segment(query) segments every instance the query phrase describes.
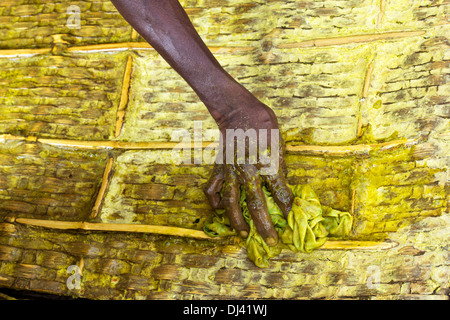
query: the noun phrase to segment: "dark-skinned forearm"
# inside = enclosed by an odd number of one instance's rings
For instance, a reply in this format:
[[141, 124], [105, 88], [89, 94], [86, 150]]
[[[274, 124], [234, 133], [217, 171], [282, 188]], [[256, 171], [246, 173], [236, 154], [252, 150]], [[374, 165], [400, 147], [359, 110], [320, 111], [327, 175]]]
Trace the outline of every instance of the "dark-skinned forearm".
[[220, 123], [223, 116], [232, 112], [236, 107], [235, 99], [245, 95], [247, 100], [251, 94], [231, 77], [220, 65], [198, 34], [178, 0], [111, 0], [120, 13], [130, 24], [171, 66], [176, 71], [180, 74], [193, 89], [206, 106], [216, 122]]

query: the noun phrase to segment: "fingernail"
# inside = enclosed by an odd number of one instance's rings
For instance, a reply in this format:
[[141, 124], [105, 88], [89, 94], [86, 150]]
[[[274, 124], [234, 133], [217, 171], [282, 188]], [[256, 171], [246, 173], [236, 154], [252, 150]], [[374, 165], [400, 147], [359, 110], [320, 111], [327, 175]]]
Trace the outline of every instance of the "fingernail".
[[272, 238], [274, 237], [269, 237], [265, 240], [267, 244], [267, 245], [272, 246], [276, 245], [277, 243], [276, 239]]
[[240, 234], [242, 238], [247, 238], [248, 236], [248, 232], [244, 230], [240, 231]]

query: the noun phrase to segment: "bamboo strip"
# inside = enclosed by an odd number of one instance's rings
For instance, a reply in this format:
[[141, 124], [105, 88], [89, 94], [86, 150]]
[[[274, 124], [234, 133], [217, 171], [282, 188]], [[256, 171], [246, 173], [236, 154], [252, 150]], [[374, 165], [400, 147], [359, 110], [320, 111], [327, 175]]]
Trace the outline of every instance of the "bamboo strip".
[[121, 92], [120, 100], [116, 116], [115, 137], [117, 138], [120, 134], [123, 126], [125, 115], [126, 108], [128, 103], [129, 93], [130, 82], [131, 78], [132, 66], [132, 55], [128, 55], [127, 61], [124, 73]]
[[131, 38], [132, 40], [136, 40], [137, 39], [139, 35], [137, 31], [133, 28], [132, 31]]
[[358, 113], [358, 119], [356, 133], [356, 137], [359, 138], [361, 137], [362, 133], [362, 116], [361, 111], [363, 103], [363, 101], [359, 107]]
[[400, 38], [418, 36], [423, 35], [427, 32], [424, 30], [419, 30], [417, 31], [405, 31], [395, 32], [381, 33], [358, 35], [330, 38], [323, 38], [319, 39], [307, 40], [295, 43], [289, 43], [279, 44], [276, 48], [285, 49], [297, 48], [312, 47], [321, 47], [328, 46], [349, 44], [354, 43], [361, 43], [378, 41], [383, 40], [390, 40]]
[[102, 231], [125, 232], [148, 233], [175, 236], [203, 239], [214, 239], [205, 234], [203, 231], [176, 227], [150, 225], [128, 224], [104, 223], [74, 222], [76, 221], [64, 221], [46, 220], [22, 218], [17, 218], [16, 223], [61, 230], [68, 230], [73, 229], [89, 231]]
[[16, 136], [9, 134], [1, 134], [0, 137], [0, 142], [3, 143], [10, 140], [25, 140], [28, 138], [21, 136]]
[[[320, 247], [316, 250], [388, 250], [396, 247], [399, 244], [395, 242], [370, 241], [344, 240], [328, 240]], [[245, 249], [241, 246], [235, 245], [228, 245], [223, 248], [221, 252], [226, 255], [229, 256], [237, 257], [244, 252]], [[275, 256], [274, 260], [278, 259]]]
[[383, 20], [385, 12], [385, 4], [386, 6], [385, 0], [380, 0], [380, 10], [377, 18], [376, 27], [377, 29], [381, 27], [381, 24]]
[[78, 264], [79, 270], [81, 277], [83, 274], [84, 266], [85, 264], [84, 257], [81, 257], [81, 258]]
[[0, 57], [4, 57], [23, 56], [29, 56], [41, 54], [46, 54], [50, 53], [52, 49], [50, 48], [42, 48], [38, 49], [10, 49], [0, 50]]
[[[149, 225], [127, 224], [103, 223], [74, 222], [70, 221], [41, 220], [37, 219], [17, 218], [15, 222], [22, 224], [54, 229], [65, 230], [75, 229], [89, 231], [102, 231], [121, 232], [144, 233], [149, 233], [174, 236], [213, 240], [218, 238], [211, 238], [202, 231], [176, 227]], [[398, 243], [392, 242], [366, 241], [330, 241], [324, 242], [326, 243], [318, 249], [331, 250], [369, 250], [390, 249], [395, 247]], [[229, 248], [225, 253], [231, 252], [237, 253]], [[241, 248], [237, 246], [235, 248]]]
[[[88, 149], [124, 149], [129, 150], [142, 149], [159, 150], [163, 149], [186, 148], [190, 148], [194, 149], [194, 143], [164, 142], [140, 142], [108, 141], [91, 141], [71, 140], [49, 139], [38, 139], [38, 142], [45, 144], [48, 144], [58, 146]], [[216, 142], [202, 142], [202, 148], [205, 148]]]
[[353, 154], [358, 155], [362, 155], [367, 154], [371, 151], [378, 149], [382, 151], [406, 145], [412, 144], [416, 141], [413, 139], [402, 139], [393, 141], [375, 144], [361, 144], [357, 145], [337, 146], [325, 146], [303, 145], [298, 146], [286, 145], [286, 152], [297, 153], [311, 153], [316, 154], [337, 155], [335, 156]]
[[368, 92], [370, 87], [370, 82], [373, 70], [373, 64], [374, 66], [373, 60], [371, 60], [368, 65], [367, 70], [365, 76], [363, 88], [361, 96], [361, 102], [359, 106], [358, 115], [358, 120], [356, 136], [359, 138], [362, 134], [362, 112], [361, 112], [365, 107], [367, 103]]
[[219, 54], [228, 53], [241, 53], [250, 52], [256, 49], [253, 47], [237, 47], [217, 46], [210, 46], [209, 49], [212, 53], [221, 53]]
[[[406, 31], [382, 33], [358, 35], [342, 37], [328, 38], [323, 38], [301, 41], [302, 42], [279, 44], [277, 47], [281, 49], [310, 47], [318, 47], [356, 43], [369, 42], [407, 37], [417, 36], [425, 34], [426, 30], [420, 30], [416, 31]], [[80, 46], [73, 46], [66, 49], [69, 52], [109, 51], [120, 50], [155, 50], [146, 42], [123, 42], [119, 43], [111, 43]], [[50, 53], [52, 49], [50, 48], [40, 48], [38, 49], [10, 49], [0, 50], [0, 57], [21, 56], [44, 54]], [[237, 47], [215, 46], [208, 47], [212, 53], [227, 53], [246, 52], [253, 51], [255, 47]]]
[[[65, 49], [68, 52], [87, 52], [110, 51], [140, 50], [155, 50], [152, 46], [146, 42], [136, 42], [132, 42], [110, 43], [90, 45], [78, 46], [72, 46]], [[0, 50], [0, 57], [25, 56], [44, 54], [52, 53], [52, 48], [39, 48], [37, 49], [8, 49]], [[210, 46], [209, 49], [212, 53], [231, 53], [248, 52], [254, 50], [254, 47], [238, 47], [216, 46]], [[55, 42], [58, 43], [68, 43], [66, 42]], [[54, 35], [58, 37], [62, 35]]]
[[[40, 143], [57, 146], [66, 147], [88, 149], [114, 149], [137, 150], [164, 150], [188, 148], [195, 149], [200, 145], [202, 149], [207, 147], [212, 148], [217, 146], [219, 142], [204, 141], [200, 144], [197, 142], [186, 143], [178, 142], [136, 142], [114, 141], [109, 140], [105, 141], [92, 141], [70, 140], [35, 138], [37, 137], [27, 137], [13, 136], [8, 134], [0, 135], [0, 142], [4, 142], [7, 140], [19, 140], [36, 141]], [[305, 145], [286, 145], [286, 152], [291, 153], [299, 153], [322, 154], [339, 156], [351, 154], [358, 155], [364, 155], [375, 149], [385, 150], [398, 147], [404, 145], [410, 145], [415, 143], [416, 139], [401, 139], [388, 142], [373, 144], [361, 144], [355, 145], [333, 146]]]
[[325, 242], [323, 246], [318, 249], [331, 250], [384, 250], [391, 249], [397, 246], [399, 244], [395, 242], [368, 241], [347, 241], [344, 240], [340, 241], [329, 241]]
[[90, 45], [80, 46], [74, 46], [67, 48], [67, 51], [72, 52], [81, 52], [98, 51], [102, 51], [125, 50], [131, 50], [135, 49], [144, 50], [155, 50], [146, 42], [123, 42], [121, 43], [110, 43]]
[[[81, 46], [75, 46], [67, 48], [67, 51], [72, 52], [82, 52], [97, 51], [128, 50], [155, 50], [152, 46], [146, 42], [124, 42], [120, 43], [114, 43], [100, 44]], [[213, 53], [227, 53], [246, 52], [251, 51], [255, 49], [254, 47], [238, 47], [216, 46], [208, 46], [209, 50]]]
[[362, 98], [366, 99], [368, 95], [368, 91], [370, 86], [370, 82], [373, 70], [374, 65], [374, 61], [372, 59], [369, 64], [367, 69], [364, 81], [363, 91], [362, 94]]
[[97, 216], [103, 202], [104, 196], [106, 195], [106, 191], [110, 181], [111, 177], [112, 168], [113, 168], [114, 159], [112, 156], [108, 161], [104, 171], [103, 177], [100, 189], [98, 194], [94, 205], [91, 212], [91, 218], [95, 218]]

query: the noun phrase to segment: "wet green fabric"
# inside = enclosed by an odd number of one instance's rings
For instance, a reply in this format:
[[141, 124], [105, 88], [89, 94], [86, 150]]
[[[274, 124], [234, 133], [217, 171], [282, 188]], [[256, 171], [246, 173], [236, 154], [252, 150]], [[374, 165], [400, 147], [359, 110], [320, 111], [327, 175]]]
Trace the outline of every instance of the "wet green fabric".
[[[317, 195], [309, 185], [298, 185], [291, 188], [295, 197], [292, 208], [286, 219], [268, 190], [263, 187], [269, 214], [273, 224], [279, 236], [278, 246], [269, 247], [258, 233], [249, 212], [245, 199], [245, 190], [241, 190], [240, 204], [244, 218], [250, 227], [250, 232], [245, 242], [248, 258], [261, 268], [268, 267], [269, 259], [279, 254], [284, 247], [296, 252], [303, 252], [308, 253], [322, 246], [330, 236], [335, 237], [346, 237], [350, 232], [353, 221], [352, 216], [347, 212], [340, 211], [321, 205]], [[204, 231], [211, 236], [228, 236], [236, 234], [229, 222], [224, 210], [216, 210], [204, 226]]]

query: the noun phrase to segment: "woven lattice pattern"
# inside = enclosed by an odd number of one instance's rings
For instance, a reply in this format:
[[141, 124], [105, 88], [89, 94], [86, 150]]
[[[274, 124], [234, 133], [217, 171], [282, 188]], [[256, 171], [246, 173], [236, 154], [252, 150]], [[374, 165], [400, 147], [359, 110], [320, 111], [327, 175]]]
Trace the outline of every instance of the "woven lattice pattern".
[[[109, 1], [91, 1], [3, 0], [0, 4], [0, 258], [0, 286], [100, 299], [321, 298], [447, 298], [449, 285], [448, 228], [450, 145], [448, 1], [257, 1], [239, 0], [217, 1], [180, 1], [207, 45], [228, 72], [276, 112], [287, 147], [288, 183], [312, 185], [322, 204], [351, 213], [355, 221], [349, 238], [337, 240], [310, 254], [281, 253], [264, 271], [254, 267], [234, 238], [217, 241], [200, 239], [202, 224], [212, 211], [202, 190], [212, 168], [206, 163], [174, 165], [170, 150], [178, 143], [170, 140], [174, 130], [185, 129], [192, 133], [199, 120], [204, 130], [217, 127], [192, 89], [123, 19]], [[82, 273], [80, 289], [68, 288], [69, 266], [76, 266]], [[158, 231], [158, 226], [175, 227], [162, 235], [143, 234], [130, 227], [138, 223], [148, 232]], [[63, 222], [74, 222], [70, 227], [83, 230], [60, 230]], [[100, 226], [93, 230], [83, 221]], [[369, 279], [378, 279], [375, 285], [368, 284]], [[43, 227], [33, 226], [38, 219]]]

